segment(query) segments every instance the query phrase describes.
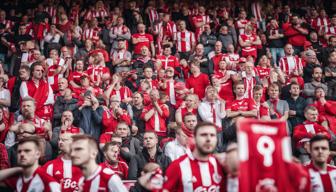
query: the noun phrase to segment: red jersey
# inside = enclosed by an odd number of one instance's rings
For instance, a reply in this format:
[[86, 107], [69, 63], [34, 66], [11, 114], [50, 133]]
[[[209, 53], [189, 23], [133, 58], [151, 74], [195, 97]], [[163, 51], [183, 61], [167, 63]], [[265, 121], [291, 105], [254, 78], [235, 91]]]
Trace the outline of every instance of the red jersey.
[[203, 99], [205, 95], [205, 91], [206, 87], [210, 85], [210, 82], [207, 74], [202, 73], [196, 77], [192, 75], [186, 80], [186, 87], [189, 89], [193, 88], [194, 89], [193, 92], [194, 93], [197, 95], [198, 95], [199, 99]]
[[123, 121], [127, 123], [129, 125], [131, 125], [132, 122], [130, 117], [127, 111], [123, 111], [123, 113], [117, 117], [116, 117], [112, 114], [114, 113], [108, 110], [110, 109], [106, 109], [103, 111], [102, 118], [102, 122], [103, 128], [102, 133], [109, 132], [114, 132], [116, 129], [118, 122]]
[[36, 169], [31, 178], [25, 178], [22, 176], [15, 176], [5, 180], [6, 185], [18, 192], [31, 192], [35, 191], [37, 192], [41, 191], [48, 192], [60, 192], [61, 190], [60, 184], [56, 181], [56, 179], [47, 174], [43, 169], [39, 167], [39, 168]]
[[110, 74], [110, 72], [109, 68], [102, 66], [91, 66], [93, 65], [89, 66], [87, 70], [87, 74], [91, 77], [91, 75], [93, 75], [93, 79], [90, 78], [92, 82], [96, 82], [98, 79], [99, 78], [101, 79], [103, 74]]
[[322, 134], [326, 135], [330, 140], [331, 136], [327, 129], [324, 127], [315, 122], [311, 122], [307, 120], [302, 123], [298, 125], [294, 128], [293, 137], [294, 138], [296, 142], [296, 146], [302, 146], [302, 142], [305, 142], [310, 140], [314, 135], [318, 134]]
[[85, 72], [82, 72], [74, 71], [70, 73], [68, 77], [68, 81], [71, 82], [69, 81], [73, 81], [78, 85], [80, 85], [80, 78], [83, 76], [87, 76], [89, 75]]
[[271, 68], [267, 67], [265, 68], [260, 66], [256, 66], [255, 69], [255, 71], [257, 75], [260, 79], [269, 78], [270, 74], [270, 72]]
[[242, 98], [244, 99], [237, 99], [228, 104], [228, 108], [232, 109], [230, 110], [233, 111], [249, 111], [257, 109], [257, 107], [255, 101], [252, 99], [246, 98]]
[[222, 168], [218, 161], [211, 155], [207, 161], [202, 161], [195, 159], [191, 153], [187, 153], [171, 163], [166, 171], [166, 180], [162, 187], [171, 192], [188, 192], [192, 191], [196, 192], [211, 191], [225, 191], [225, 176], [222, 170]]
[[196, 42], [195, 34], [192, 32], [188, 31], [184, 31], [184, 32], [179, 31], [177, 32], [176, 33], [174, 39], [176, 41], [177, 51], [180, 52], [187, 52], [191, 51], [192, 47]]
[[[131, 98], [132, 96], [132, 91], [126, 86], [121, 86], [119, 90], [113, 89], [111, 92], [109, 97], [111, 98], [114, 95], [116, 95], [119, 100], [122, 101], [127, 98]], [[110, 87], [105, 88], [107, 89]]]
[[72, 165], [72, 164], [71, 160], [66, 160], [61, 157], [59, 157], [55, 159], [46, 163], [43, 167], [46, 173], [53, 177], [56, 181], [60, 183], [63, 192], [67, 192], [78, 191], [79, 189], [78, 184], [79, 180], [82, 176], [81, 170], [77, 167]]
[[115, 191], [122, 192], [127, 192], [126, 188], [123, 184], [120, 178], [115, 172], [108, 168], [104, 168], [100, 165], [97, 170], [89, 177], [85, 179], [84, 178], [83, 176], [80, 180], [79, 186], [82, 191], [83, 192], [95, 192], [102, 191], [117, 192]]
[[134, 54], [141, 54], [141, 49], [144, 45], [145, 46], [150, 50], [151, 50], [151, 44], [153, 41], [153, 36], [150, 34], [143, 34], [137, 33], [132, 35], [132, 38], [136, 38], [138, 41], [134, 46]]
[[[146, 129], [146, 131], [154, 131], [160, 136], [166, 136], [167, 132], [166, 121], [169, 116], [169, 109], [167, 105], [159, 103], [159, 105], [163, 113], [160, 115], [155, 109], [155, 111], [151, 118], [145, 123]], [[143, 119], [147, 112], [154, 108], [153, 104], [148, 104], [150, 105], [145, 106], [142, 112], [141, 117]]]
[[105, 161], [106, 162], [104, 162], [100, 164], [104, 170], [104, 168], [109, 168], [115, 172], [117, 174], [118, 174], [121, 179], [124, 180], [128, 178], [128, 170], [129, 168], [126, 162], [124, 161], [118, 161], [118, 164], [116, 166], [112, 166], [112, 165]]
[[219, 63], [222, 59], [223, 61], [224, 55], [223, 53], [217, 53], [219, 54], [215, 54], [211, 59], [212, 63], [213, 61], [214, 70], [216, 73], [219, 69]]
[[329, 191], [336, 191], [336, 168], [335, 166], [327, 165], [327, 170], [326, 172], [322, 171], [320, 171], [311, 163], [305, 167], [307, 168], [310, 178], [310, 188], [312, 192]]
[[[242, 47], [242, 56], [244, 57], [253, 56], [255, 59], [257, 56], [257, 46], [253, 45], [252, 46]], [[253, 42], [257, 39], [257, 35], [251, 34], [252, 35], [242, 34], [239, 37], [241, 38], [243, 42]]]

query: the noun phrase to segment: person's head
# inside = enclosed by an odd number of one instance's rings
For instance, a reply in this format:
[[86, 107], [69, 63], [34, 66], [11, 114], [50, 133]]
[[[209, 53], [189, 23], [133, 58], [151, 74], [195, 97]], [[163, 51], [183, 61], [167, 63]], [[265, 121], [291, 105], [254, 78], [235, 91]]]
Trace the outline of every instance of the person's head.
[[188, 112], [190, 113], [185, 114], [184, 118], [183, 116], [183, 121], [186, 128], [193, 131], [195, 128], [197, 124], [197, 116], [195, 114]]
[[235, 83], [233, 89], [234, 87], [234, 94], [235, 92], [236, 97], [240, 97], [244, 96], [245, 92], [245, 85], [243, 81], [238, 81], [240, 82]]
[[120, 103], [121, 103], [120, 99], [117, 95], [113, 95], [111, 96], [109, 102], [110, 100], [110, 108], [114, 110], [115, 109], [119, 107], [120, 107]]
[[321, 82], [322, 78], [322, 72], [323, 72], [321, 67], [317, 66], [313, 68], [313, 72], [312, 76], [314, 80], [314, 81]]
[[140, 23], [139, 23], [137, 27], [138, 32], [141, 33], [145, 33], [146, 27], [144, 24]]
[[328, 40], [328, 44], [330, 48], [331, 47], [335, 48], [336, 46], [336, 36], [330, 36]]
[[118, 44], [117, 42], [118, 49], [122, 50], [125, 49], [126, 45], [126, 43], [124, 39], [118, 39]]
[[130, 134], [130, 129], [127, 123], [123, 121], [120, 121], [117, 125], [116, 129], [116, 133], [122, 137], [123, 138], [125, 138], [129, 136]]
[[60, 78], [58, 81], [58, 90], [60, 91], [64, 91], [68, 86], [68, 80], [65, 78]]
[[58, 51], [59, 50], [53, 49], [49, 51], [49, 57], [53, 59], [58, 59], [59, 56]]
[[153, 75], [153, 69], [150, 67], [148, 66], [144, 68], [144, 77], [147, 79], [151, 79]]
[[163, 48], [163, 53], [165, 56], [169, 56], [171, 53], [171, 47], [168, 45], [164, 45]]
[[147, 173], [153, 172], [158, 169], [160, 169], [160, 165], [156, 163], [152, 162], [150, 162], [146, 164], [145, 165], [143, 168], [141, 172], [141, 175], [143, 175]]
[[313, 122], [317, 122], [318, 118], [318, 111], [316, 107], [310, 105], [308, 106], [304, 109], [304, 115], [306, 119], [307, 120]]
[[[336, 51], [332, 51], [329, 55], [328, 60], [330, 65], [331, 64], [336, 65]], [[335, 40], [336, 42], [336, 39]], [[336, 48], [336, 45], [335, 46]]]
[[200, 72], [200, 63], [196, 61], [192, 61], [190, 65], [190, 69], [192, 74], [195, 74]]
[[26, 137], [18, 141], [17, 148], [17, 161], [19, 166], [25, 169], [25, 168], [29, 168], [38, 164], [38, 161], [41, 155], [39, 137], [35, 136], [29, 136], [31, 137]]
[[246, 19], [247, 15], [245, 10], [241, 10], [239, 14], [239, 19]]
[[300, 87], [300, 85], [298, 83], [294, 82], [293, 81], [290, 85], [290, 89], [289, 91], [291, 95], [291, 96], [296, 97], [300, 95], [300, 90], [301, 92]]
[[183, 146], [186, 146], [188, 142], [188, 137], [184, 132], [180, 126], [176, 126], [175, 128], [176, 138], [179, 143]]
[[307, 63], [316, 63], [317, 59], [317, 58], [316, 54], [314, 50], [306, 50], [304, 53], [304, 58]]
[[103, 151], [105, 159], [108, 163], [113, 164], [118, 163], [119, 160], [120, 146], [118, 143], [114, 142], [109, 142], [104, 145]]
[[209, 155], [213, 153], [216, 147], [217, 143], [217, 129], [215, 125], [211, 123], [200, 123], [198, 124], [197, 124], [194, 130], [194, 135], [196, 147], [195, 150], [197, 150], [199, 155], [204, 156], [205, 156]]
[[159, 90], [155, 89], [152, 89], [150, 92], [150, 98], [154, 101], [156, 101], [160, 99], [160, 95]]
[[201, 56], [203, 56], [204, 52], [204, 48], [203, 44], [198, 44], [195, 49], [195, 51], [196, 55]]
[[226, 70], [227, 66], [227, 64], [225, 60], [220, 60], [218, 66], [219, 64], [219, 69], [222, 70]]
[[21, 65], [20, 69], [19, 70], [19, 76], [21, 80], [25, 80], [25, 81], [29, 79], [30, 73], [30, 67], [27, 65]]
[[185, 101], [184, 99], [187, 108], [196, 108], [199, 101], [199, 99], [197, 95], [195, 94], [189, 94], [185, 97]]
[[122, 138], [119, 134], [115, 133], [113, 133], [111, 137], [111, 142], [113, 142], [119, 145], [120, 147], [122, 144]]
[[214, 102], [218, 97], [218, 92], [216, 88], [212, 86], [208, 86], [205, 90], [205, 92], [206, 100], [210, 102]]
[[140, 82], [140, 86], [142, 91], [146, 92], [150, 90], [151, 89], [149, 81], [145, 80], [144, 80]]
[[95, 139], [91, 136], [82, 134], [77, 134], [79, 135], [73, 135], [72, 137], [73, 141], [71, 147], [71, 157], [73, 165], [77, 166], [81, 168], [85, 167], [89, 164], [95, 161], [98, 154], [98, 145]]
[[220, 41], [216, 41], [215, 46], [215, 53], [219, 54], [220, 53], [222, 52], [222, 42]]
[[43, 67], [42, 63], [40, 62], [34, 62], [31, 66], [31, 70], [32, 76], [31, 74], [32, 78], [39, 80], [42, 79], [44, 70]]
[[244, 66], [246, 74], [250, 74], [248, 75], [253, 74], [254, 70], [254, 64], [251, 62], [247, 61], [245, 64], [245, 68]]
[[263, 94], [263, 87], [260, 85], [255, 85], [253, 89], [253, 98], [255, 101], [259, 103], [261, 101]]
[[318, 88], [315, 88], [315, 90], [314, 94], [316, 99], [325, 98], [326, 94], [324, 88], [320, 87], [316, 87]]
[[21, 102], [21, 112], [24, 118], [29, 119], [34, 117], [36, 107], [35, 102], [35, 101], [32, 97], [26, 96], [28, 97], [24, 97]]
[[186, 25], [185, 21], [181, 20], [178, 22], [178, 27], [179, 31], [184, 31], [186, 29]]
[[76, 71], [83, 71], [84, 69], [84, 61], [82, 60], [77, 60], [76, 63], [75, 67]]
[[144, 57], [146, 57], [150, 55], [150, 52], [148, 47], [146, 46], [142, 46], [140, 50], [141, 50], [141, 55]]
[[285, 54], [288, 56], [289, 56], [293, 55], [294, 51], [293, 46], [292, 45], [288, 43], [288, 44], [285, 45], [284, 50]]
[[326, 164], [330, 154], [330, 151], [329, 140], [327, 136], [319, 134], [317, 134], [310, 139], [310, 152], [312, 163], [318, 166], [322, 166]]
[[153, 131], [146, 131], [144, 134], [144, 148], [149, 149], [151, 149], [157, 147], [158, 142], [158, 138], [157, 134]]
[[280, 88], [278, 84], [274, 83], [273, 83], [269, 86], [268, 90], [268, 94], [271, 99], [279, 99], [280, 92]]
[[70, 155], [71, 149], [72, 140], [72, 136], [73, 134], [65, 132], [63, 133], [61, 133], [59, 137], [58, 145], [59, 151], [63, 154], [65, 154]]
[[278, 23], [276, 19], [272, 19], [270, 22], [270, 24], [271, 28], [276, 29], [279, 27]]
[[318, 36], [317, 32], [313, 31], [309, 34], [309, 37], [312, 42], [317, 42], [318, 40]]
[[266, 55], [262, 55], [259, 60], [258, 63], [259, 66], [266, 67], [270, 65], [270, 61], [268, 57]]
[[228, 27], [226, 26], [221, 26], [220, 30], [220, 34], [225, 35], [227, 35], [229, 31], [228, 32]]
[[245, 27], [245, 32], [244, 30], [245, 34], [251, 34], [253, 30], [253, 26], [251, 24], [247, 24]]
[[235, 48], [233, 44], [228, 44], [226, 48], [227, 52], [230, 53], [234, 53], [235, 52]]
[[290, 21], [293, 26], [294, 24], [294, 26], [298, 24], [300, 20], [298, 16], [299, 15], [294, 15], [292, 16]]
[[165, 76], [168, 78], [173, 78], [174, 76], [174, 68], [169, 66], [168, 66], [166, 70], [165, 71]]
[[32, 123], [21, 123], [18, 127], [17, 138], [18, 140], [28, 137], [35, 135], [36, 132], [35, 127]]
[[143, 95], [139, 92], [135, 92], [134, 94], [133, 92], [132, 99], [134, 105], [138, 105], [143, 104]]
[[336, 14], [334, 14], [331, 18], [330, 20], [331, 26], [336, 26]]
[[70, 123], [71, 126], [74, 120], [73, 113], [71, 111], [67, 110], [63, 112], [61, 117], [61, 121], [63, 124], [66, 120], [67, 121]]

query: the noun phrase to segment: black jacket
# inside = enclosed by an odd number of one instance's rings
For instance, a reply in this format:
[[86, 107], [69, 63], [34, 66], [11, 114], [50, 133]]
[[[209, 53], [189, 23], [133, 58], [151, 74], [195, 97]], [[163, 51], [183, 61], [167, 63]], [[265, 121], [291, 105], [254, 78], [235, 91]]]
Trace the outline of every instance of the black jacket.
[[[133, 156], [133, 157], [130, 162], [129, 167], [129, 172], [128, 179], [130, 179], [134, 180], [138, 178], [144, 166], [148, 163], [150, 158], [148, 152], [146, 148], [144, 148], [140, 154]], [[171, 159], [163, 153], [161, 149], [158, 148], [157, 151], [156, 155], [155, 162], [160, 165], [160, 166], [164, 173], [165, 171], [171, 162]]]

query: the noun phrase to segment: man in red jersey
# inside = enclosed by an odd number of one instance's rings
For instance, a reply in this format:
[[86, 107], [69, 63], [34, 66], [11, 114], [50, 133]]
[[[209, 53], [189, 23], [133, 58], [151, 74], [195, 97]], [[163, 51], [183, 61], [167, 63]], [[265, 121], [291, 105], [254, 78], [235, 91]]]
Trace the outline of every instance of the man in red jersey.
[[32, 136], [23, 139], [19, 141], [17, 150], [17, 154], [18, 162], [20, 167], [11, 168], [0, 171], [0, 183], [5, 185], [9, 187], [18, 192], [38, 191], [53, 192], [60, 192], [61, 188], [59, 184], [55, 179], [50, 176], [41, 168], [40, 169], [38, 161], [41, 154], [40, 150], [39, 137]]
[[109, 142], [104, 145], [103, 149], [105, 160], [104, 162], [100, 164], [103, 168], [109, 168], [119, 175], [121, 179], [127, 179], [128, 177], [128, 167], [127, 163], [120, 158], [120, 146], [118, 142]]
[[97, 192], [101, 190], [112, 192], [116, 191], [120, 192], [127, 191], [120, 178], [115, 172], [108, 168], [104, 168], [96, 163], [96, 158], [98, 154], [98, 146], [95, 139], [93, 137], [86, 135], [72, 135], [73, 142], [71, 148], [71, 157], [73, 165], [78, 166], [81, 170], [84, 177], [80, 178], [79, 184], [80, 190], [84, 192]]
[[187, 153], [171, 163], [166, 172], [166, 180], [163, 186], [163, 192], [179, 192], [186, 191], [184, 192], [195, 191], [225, 191], [225, 178], [222, 167], [212, 154], [216, 148], [217, 140], [216, 133], [217, 135], [217, 130], [215, 126], [211, 123], [202, 123], [204, 124], [199, 124], [195, 127], [194, 136], [196, 145], [192, 153]]
[[210, 82], [208, 76], [200, 71], [200, 63], [196, 62], [192, 62], [190, 65], [190, 70], [192, 74], [186, 81], [186, 86], [187, 88], [192, 90], [192, 92], [196, 94], [201, 99], [203, 99], [205, 95], [205, 90], [208, 85], [210, 85]]
[[146, 27], [144, 24], [140, 23], [137, 27], [138, 33], [133, 34], [132, 37], [132, 42], [134, 46], [134, 54], [136, 55], [140, 55], [141, 53], [141, 49], [144, 45], [145, 46], [150, 50], [151, 50], [151, 55], [154, 56], [155, 54], [155, 49], [154, 45], [153, 36], [152, 35], [145, 32], [146, 31]]
[[327, 136], [323, 135], [316, 135], [310, 139], [310, 147], [311, 163], [305, 167], [309, 170], [308, 171], [310, 176], [310, 189], [312, 192], [321, 191], [336, 191], [336, 167], [332, 166], [327, 163], [330, 153], [329, 140]]
[[69, 192], [78, 191], [79, 189], [78, 184], [79, 180], [82, 176], [81, 170], [77, 167], [73, 166], [71, 160], [70, 153], [72, 141], [72, 133], [67, 132], [62, 134], [61, 133], [59, 140], [58, 145], [60, 153], [59, 157], [53, 160], [46, 163], [43, 167], [43, 168], [46, 172], [48, 174], [57, 180], [60, 184], [63, 192]]
[[51, 119], [53, 112], [54, 96], [53, 91], [50, 85], [44, 80], [43, 79], [43, 72], [44, 70], [41, 62], [35, 62], [31, 67], [32, 75], [31, 79], [25, 82], [22, 82], [20, 88], [20, 92], [21, 98], [23, 98], [29, 96], [34, 98], [36, 102], [36, 109], [35, 114], [39, 117], [45, 119]]
[[238, 117], [257, 117], [258, 113], [257, 108], [255, 101], [251, 98], [246, 98], [244, 97], [245, 93], [245, 85], [243, 81], [240, 81], [234, 85], [234, 91], [236, 95], [236, 100], [233, 101], [227, 105], [227, 117], [233, 118], [233, 123], [237, 118]]

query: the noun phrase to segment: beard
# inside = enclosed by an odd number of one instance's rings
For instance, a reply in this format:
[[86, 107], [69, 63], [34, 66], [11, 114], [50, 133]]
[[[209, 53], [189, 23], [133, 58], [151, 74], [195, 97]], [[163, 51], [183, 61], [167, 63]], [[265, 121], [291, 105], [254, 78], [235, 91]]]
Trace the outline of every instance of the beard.
[[204, 147], [198, 144], [197, 143], [196, 141], [196, 148], [198, 151], [200, 155], [205, 156], [212, 154], [215, 150], [215, 147], [211, 148], [213, 149], [208, 150], [203, 148]]

